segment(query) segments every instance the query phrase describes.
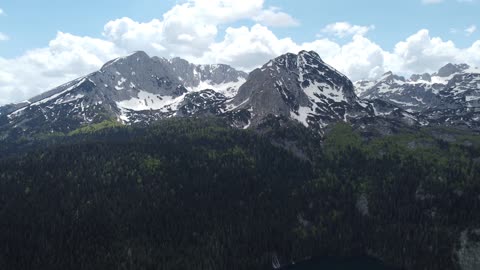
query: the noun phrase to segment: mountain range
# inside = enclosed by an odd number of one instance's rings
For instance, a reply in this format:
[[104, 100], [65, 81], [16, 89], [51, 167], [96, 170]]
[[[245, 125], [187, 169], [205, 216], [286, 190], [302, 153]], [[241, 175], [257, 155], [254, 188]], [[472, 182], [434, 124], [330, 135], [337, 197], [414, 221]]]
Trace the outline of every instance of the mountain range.
[[432, 74], [413, 75], [408, 79], [389, 71], [376, 81], [353, 81], [326, 63], [314, 51], [302, 51], [297, 54], [288, 53], [271, 60], [248, 74], [226, 65], [194, 65], [180, 58], [164, 59], [137, 52], [108, 62], [99, 70], [20, 103], [0, 106], [0, 269], [275, 269], [318, 256], [367, 257], [377, 259], [389, 266], [410, 270], [480, 269], [480, 180], [480, 103], [480, 71], [465, 64], [449, 64]]
[[165, 118], [178, 117], [216, 116], [224, 118], [233, 126], [246, 129], [256, 127], [269, 116], [283, 117], [296, 121], [320, 133], [333, 123], [342, 122], [351, 123], [357, 130], [389, 134], [400, 128], [413, 128], [423, 126], [451, 126], [477, 130], [480, 126], [480, 70], [464, 64], [459, 65], [449, 64], [433, 74], [414, 75], [409, 79], [387, 72], [377, 81], [359, 81], [354, 83], [344, 75], [324, 62], [318, 54], [312, 51], [302, 51], [297, 54], [289, 53], [275, 58], [248, 74], [226, 65], [195, 65], [179, 58], [168, 59], [148, 56], [145, 52], [139, 52], [107, 62], [101, 69], [18, 104], [10, 104], [0, 108], [0, 139], [60, 132], [67, 133], [86, 125], [112, 120], [126, 124], [147, 123]]
[[420, 74], [412, 75], [408, 80], [391, 72], [385, 73], [381, 78], [375, 81], [359, 81], [355, 83], [357, 93], [361, 98], [368, 99], [380, 99], [400, 107], [405, 110], [410, 112], [416, 114], [423, 125], [443, 125], [478, 129], [480, 117], [480, 69], [471, 67], [465, 64], [453, 64], [449, 63], [437, 72], [432, 74]]

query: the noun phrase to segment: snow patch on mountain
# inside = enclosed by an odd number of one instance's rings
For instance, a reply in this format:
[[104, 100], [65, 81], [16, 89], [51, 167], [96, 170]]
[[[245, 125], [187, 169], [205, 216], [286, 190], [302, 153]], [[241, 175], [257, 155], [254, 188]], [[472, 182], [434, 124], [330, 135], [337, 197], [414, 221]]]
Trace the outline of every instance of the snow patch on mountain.
[[144, 91], [139, 91], [137, 96], [127, 100], [121, 101], [116, 103], [119, 108], [131, 110], [135, 111], [158, 110], [166, 111], [168, 106], [170, 109], [172, 105], [179, 104], [184, 98], [185, 94], [181, 96], [177, 97], [169, 96], [163, 96], [157, 95]]
[[188, 90], [192, 92], [196, 92], [201, 91], [206, 89], [210, 89], [215, 90], [215, 91], [224, 95], [229, 98], [233, 98], [237, 93], [239, 88], [246, 82], [246, 78], [239, 77], [238, 76], [237, 81], [225, 82], [217, 84], [216, 84], [210, 80], [202, 81], [196, 86], [191, 87], [187, 87]]
[[302, 107], [304, 106], [300, 107], [299, 108], [297, 112], [293, 111], [291, 111], [290, 117], [298, 121], [304, 125], [304, 126], [308, 127], [309, 125], [308, 121], [308, 117], [312, 115], [313, 111], [310, 107]]
[[[72, 85], [62, 91], [45, 98], [44, 98], [33, 103], [29, 102], [26, 106], [15, 111], [8, 115], [8, 118], [12, 119], [20, 115], [26, 108], [34, 106], [38, 106], [48, 102], [54, 100], [71, 91], [75, 89], [81, 85], [88, 80], [88, 81], [92, 81], [86, 78], [80, 78], [69, 84], [73, 84]], [[62, 103], [63, 100], [58, 101]]]

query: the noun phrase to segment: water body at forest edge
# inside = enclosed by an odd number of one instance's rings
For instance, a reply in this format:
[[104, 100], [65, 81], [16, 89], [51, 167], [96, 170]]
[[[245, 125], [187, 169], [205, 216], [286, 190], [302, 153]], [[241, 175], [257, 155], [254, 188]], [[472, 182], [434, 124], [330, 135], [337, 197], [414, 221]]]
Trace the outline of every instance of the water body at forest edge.
[[394, 268], [388, 267], [383, 264], [377, 260], [371, 258], [363, 257], [358, 258], [321, 258], [303, 262], [284, 268], [290, 270], [399, 270]]

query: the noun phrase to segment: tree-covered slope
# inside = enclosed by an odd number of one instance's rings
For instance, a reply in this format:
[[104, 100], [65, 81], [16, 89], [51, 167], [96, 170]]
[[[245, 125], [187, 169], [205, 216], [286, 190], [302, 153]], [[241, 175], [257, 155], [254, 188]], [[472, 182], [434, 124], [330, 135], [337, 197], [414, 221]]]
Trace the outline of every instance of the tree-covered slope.
[[184, 120], [180, 121], [167, 121], [148, 129], [117, 128], [75, 138], [72, 142], [27, 154], [22, 157], [2, 161], [0, 167], [0, 268], [5, 269], [252, 269], [271, 264], [272, 251], [290, 252], [284, 244], [295, 240], [290, 232], [296, 221], [296, 214], [301, 206], [295, 191], [302, 183], [313, 177], [311, 165], [294, 157], [283, 150], [272, 146], [268, 141], [250, 133], [229, 128], [207, 121]]
[[381, 259], [388, 264], [408, 269], [457, 269], [466, 265], [475, 266], [475, 261], [469, 260], [474, 252], [479, 252], [476, 229], [480, 228], [480, 176], [478, 136], [457, 135], [457, 141], [448, 143], [431, 135], [435, 131], [428, 130], [417, 133], [364, 140], [347, 125], [337, 125], [323, 138], [309, 135], [293, 124], [272, 121], [257, 132], [234, 129], [214, 119], [173, 119], [160, 122], [147, 128], [114, 126], [106, 124], [39, 141], [32, 150], [0, 160], [0, 269], [270, 269], [273, 259], [285, 264], [315, 256], [347, 256], [368, 255]]

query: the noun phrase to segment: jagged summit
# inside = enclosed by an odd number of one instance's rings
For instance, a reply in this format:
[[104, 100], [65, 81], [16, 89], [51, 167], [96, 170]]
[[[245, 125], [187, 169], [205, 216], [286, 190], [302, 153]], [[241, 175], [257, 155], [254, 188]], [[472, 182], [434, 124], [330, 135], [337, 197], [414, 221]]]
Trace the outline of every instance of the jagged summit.
[[432, 75], [428, 74], [430, 73], [425, 73], [423, 74], [415, 74], [411, 75], [410, 80], [410, 81], [415, 82], [423, 81], [427, 82], [431, 82], [432, 80]]
[[407, 82], [406, 81], [405, 77], [394, 74], [392, 71], [389, 71], [384, 74], [383, 75], [377, 82], [381, 82], [394, 83], [401, 84], [405, 82]]
[[[323, 62], [319, 55], [314, 52], [301, 51], [299, 54], [288, 53], [278, 57], [270, 61], [259, 69], [254, 70], [250, 75], [246, 85], [240, 88], [239, 93], [235, 99], [235, 104], [240, 104], [250, 97], [255, 92], [255, 88], [262, 88], [262, 92], [267, 92], [262, 86], [268, 86], [273, 87], [270, 94], [292, 101], [294, 97], [299, 99], [299, 104], [290, 104], [291, 108], [297, 105], [304, 105], [310, 90], [317, 86], [314, 85], [324, 83], [316, 87], [321, 86], [320, 94], [326, 98], [337, 101], [346, 100], [353, 101], [356, 97], [353, 91], [353, 85], [347, 77]], [[287, 93], [280, 89], [288, 89]], [[256, 83], [262, 80], [262, 84]]]
[[392, 71], [389, 71], [385, 72], [382, 76], [382, 78], [385, 77], [393, 76], [393, 72]]
[[[188, 98], [190, 94], [208, 89], [218, 92], [222, 96], [214, 95], [200, 95], [201, 99], [211, 97], [216, 101], [233, 97], [236, 93], [239, 87], [246, 79], [247, 74], [225, 65], [193, 65], [179, 58], [170, 60], [148, 56], [145, 52], [139, 51], [126, 56], [109, 61], [97, 71], [39, 95], [24, 103], [3, 107], [0, 111], [0, 129], [8, 130], [8, 133], [61, 132], [68, 132], [81, 126], [110, 119], [114, 119], [126, 123], [130, 123], [174, 116], [184, 106], [188, 107], [185, 101], [193, 100]], [[182, 110], [183, 115], [189, 110]], [[199, 110], [205, 112], [210, 110]]]
[[342, 121], [349, 121], [366, 117], [375, 116], [375, 109], [372, 104], [365, 103], [356, 96], [353, 84], [347, 77], [324, 62], [317, 53], [313, 52], [302, 51], [298, 54], [287, 53], [272, 60], [250, 74], [247, 81], [239, 90], [238, 94], [234, 99], [233, 103], [237, 108], [248, 110], [251, 115], [251, 124], [255, 125], [269, 114], [289, 117], [296, 120], [309, 127], [320, 130], [332, 123]]
[[460, 73], [469, 69], [470, 67], [469, 65], [465, 64], [456, 64], [448, 63], [448, 64], [439, 69], [440, 70], [436, 73], [432, 75], [435, 76], [444, 77], [448, 77], [454, 74], [459, 73]]
[[110, 67], [116, 65], [129, 64], [131, 65], [135, 63], [135, 62], [139, 62], [144, 63], [152, 60], [148, 54], [143, 51], [136, 51], [132, 53], [132, 54], [114, 59], [106, 63], [101, 67], [100, 71], [104, 71]]
[[303, 50], [299, 52], [298, 55], [303, 56], [305, 56], [306, 55], [316, 59], [322, 62], [323, 62], [323, 61], [319, 54], [316, 52], [312, 50], [309, 51]]
[[410, 112], [418, 114], [422, 118], [424, 124], [430, 124], [456, 126], [461, 126], [471, 128], [476, 128], [480, 127], [480, 114], [478, 109], [480, 106], [480, 70], [472, 67], [467, 64], [454, 64], [450, 63], [440, 68], [438, 72], [431, 74], [426, 73], [422, 74], [414, 74], [407, 80], [402, 79], [402, 77], [396, 76], [392, 73], [386, 73], [381, 79], [374, 81], [360, 81], [355, 83], [356, 90], [360, 97], [366, 99], [380, 99], [400, 107]]

